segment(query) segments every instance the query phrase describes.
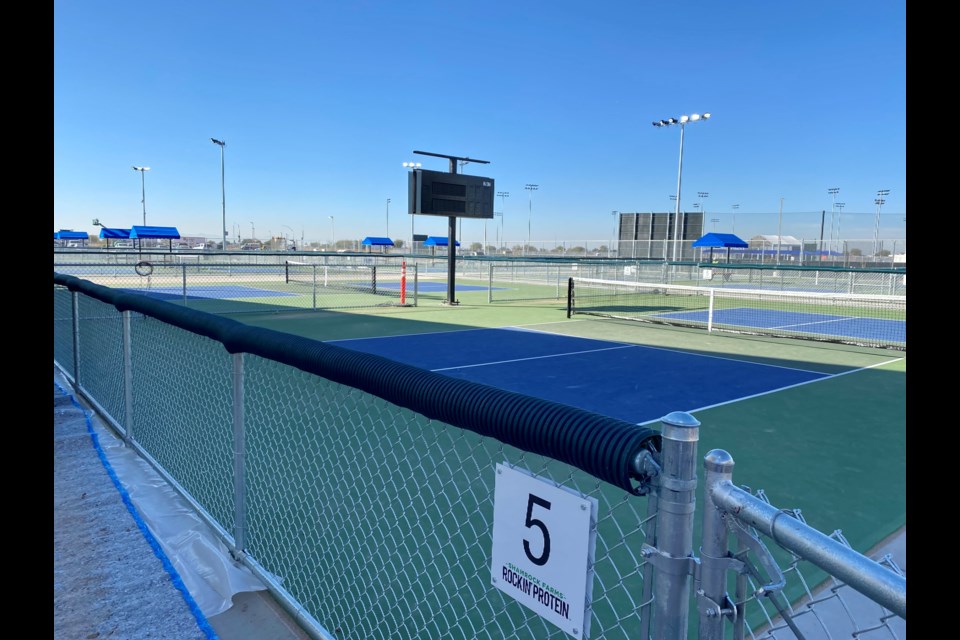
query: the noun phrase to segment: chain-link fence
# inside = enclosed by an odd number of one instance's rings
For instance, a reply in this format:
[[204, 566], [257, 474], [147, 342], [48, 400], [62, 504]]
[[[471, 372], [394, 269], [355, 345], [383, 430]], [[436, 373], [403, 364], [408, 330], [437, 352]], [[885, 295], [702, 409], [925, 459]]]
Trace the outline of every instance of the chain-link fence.
[[[549, 484], [598, 501], [589, 601], [566, 603], [586, 610], [590, 638], [683, 640], [699, 626], [701, 635], [717, 621], [754, 637], [781, 638], [784, 624], [821, 605], [802, 588], [737, 589], [735, 600], [725, 595], [725, 575], [759, 580], [742, 557], [713, 550], [714, 593], [703, 595], [701, 570], [692, 545], [696, 481], [696, 421], [685, 413], [665, 416], [661, 432], [540, 400], [451, 378], [295, 336], [279, 335], [208, 314], [54, 273], [54, 359], [84, 398], [195, 507], [239, 558], [254, 571], [314, 638], [582, 638], [583, 629], [561, 629], [492, 586], [491, 552], [496, 464], [529, 471]], [[840, 553], [817, 565], [876, 598], [883, 628], [895, 633], [905, 616], [905, 578], [893, 572], [876, 573], [868, 559]], [[777, 617], [759, 613], [773, 591], [783, 600]], [[825, 627], [807, 638], [838, 637]], [[756, 555], [750, 535], [736, 538]], [[769, 570], [774, 565], [760, 554], [760, 565]]]
[[83, 278], [92, 282], [211, 313], [233, 313], [290, 310], [347, 309], [418, 305], [417, 267], [401, 261], [386, 264], [347, 262], [329, 263], [323, 260], [274, 260], [258, 262], [192, 260], [181, 262], [140, 260], [136, 262], [104, 261], [55, 261], [54, 271]]

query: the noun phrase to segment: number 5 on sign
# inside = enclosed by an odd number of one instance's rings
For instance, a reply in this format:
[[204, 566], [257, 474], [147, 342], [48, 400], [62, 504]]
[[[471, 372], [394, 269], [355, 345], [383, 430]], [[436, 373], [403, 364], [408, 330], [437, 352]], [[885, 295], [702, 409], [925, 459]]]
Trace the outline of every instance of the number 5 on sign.
[[502, 464], [496, 464], [491, 579], [494, 586], [572, 636], [585, 639], [589, 631], [597, 514], [598, 506], [597, 500], [540, 478], [525, 471]]

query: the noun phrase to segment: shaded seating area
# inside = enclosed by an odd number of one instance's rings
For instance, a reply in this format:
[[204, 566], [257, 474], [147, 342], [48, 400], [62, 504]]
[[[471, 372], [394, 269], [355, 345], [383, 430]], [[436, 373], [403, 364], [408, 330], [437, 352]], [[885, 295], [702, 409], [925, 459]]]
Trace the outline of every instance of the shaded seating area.
[[719, 248], [726, 249], [726, 262], [730, 263], [730, 250], [733, 248], [748, 248], [748, 243], [734, 234], [718, 233], [707, 233], [692, 244], [693, 248], [709, 249], [709, 256], [708, 261], [712, 263], [713, 259], [714, 249]]
[[54, 240], [58, 242], [60, 246], [69, 247], [84, 247], [89, 238], [88, 232], [82, 231], [60, 230], [54, 233]]
[[[436, 247], [449, 247], [449, 239], [445, 236], [428, 236], [422, 245], [425, 247], [431, 247], [431, 251], [435, 256]], [[460, 247], [460, 242], [455, 240], [455, 247]]]
[[172, 240], [181, 238], [179, 231], [174, 227], [150, 226], [134, 226], [130, 229], [129, 238], [136, 241], [139, 249], [145, 248], [142, 240], [158, 240], [156, 246], [162, 248], [162, 240], [167, 240], [167, 248], [170, 252], [173, 249]]
[[113, 241], [113, 246], [121, 248], [126, 247], [132, 247], [134, 243], [130, 239], [131, 229], [101, 227], [99, 237], [105, 240], [107, 248], [111, 248], [111, 241]]
[[364, 238], [361, 244], [366, 247], [368, 247], [368, 251], [373, 247], [381, 247], [383, 252], [387, 252], [387, 247], [392, 247], [396, 245], [390, 238], [384, 237], [377, 237], [369, 236]]

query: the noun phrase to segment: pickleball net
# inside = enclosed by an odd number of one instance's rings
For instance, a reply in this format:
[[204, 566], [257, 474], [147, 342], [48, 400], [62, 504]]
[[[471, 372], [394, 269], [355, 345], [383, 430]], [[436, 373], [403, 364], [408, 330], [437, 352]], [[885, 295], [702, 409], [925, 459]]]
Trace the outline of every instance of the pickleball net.
[[674, 285], [585, 278], [568, 278], [567, 317], [577, 314], [746, 334], [825, 341], [901, 350], [906, 350], [906, 296], [847, 294], [800, 291], [779, 291]]
[[[407, 285], [407, 267], [405, 261], [399, 265], [333, 265], [320, 263], [287, 260], [284, 265], [284, 279], [285, 283], [302, 292], [308, 292], [315, 298], [314, 306], [324, 307], [318, 301], [325, 297], [355, 296], [357, 300], [375, 298], [378, 306], [415, 304], [415, 287], [411, 301]], [[362, 303], [354, 306], [368, 306]]]

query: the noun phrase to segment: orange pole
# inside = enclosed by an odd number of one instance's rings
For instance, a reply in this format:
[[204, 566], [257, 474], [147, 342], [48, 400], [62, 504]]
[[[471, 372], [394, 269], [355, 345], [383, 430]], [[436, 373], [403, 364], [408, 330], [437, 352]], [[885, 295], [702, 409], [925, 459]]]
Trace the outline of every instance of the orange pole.
[[400, 294], [400, 304], [403, 305], [405, 304], [406, 296], [406, 263], [403, 259], [401, 266]]

